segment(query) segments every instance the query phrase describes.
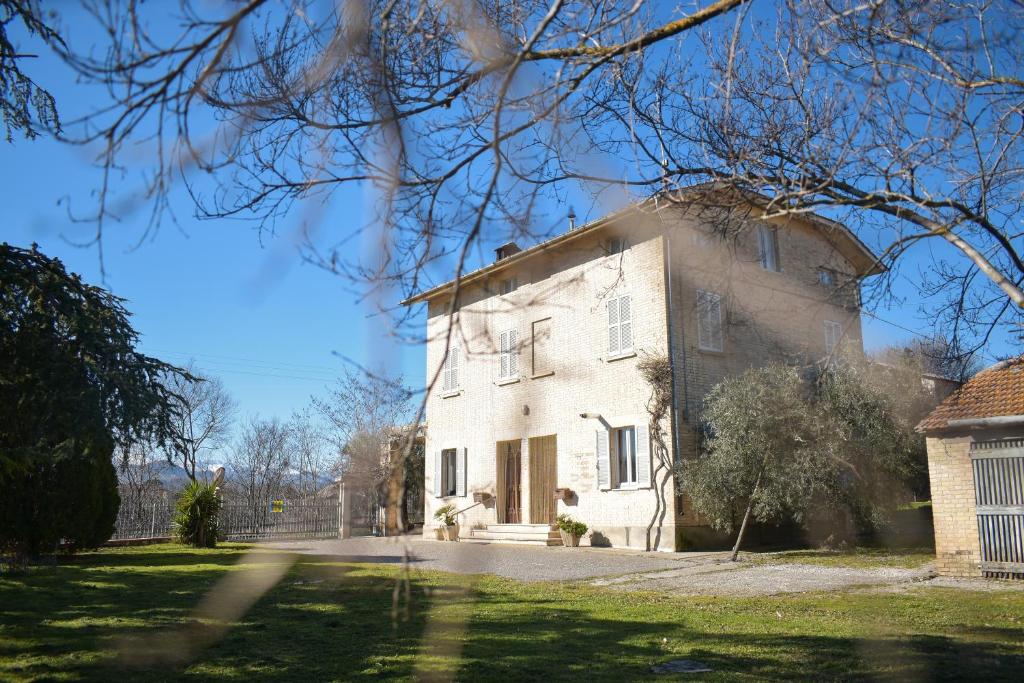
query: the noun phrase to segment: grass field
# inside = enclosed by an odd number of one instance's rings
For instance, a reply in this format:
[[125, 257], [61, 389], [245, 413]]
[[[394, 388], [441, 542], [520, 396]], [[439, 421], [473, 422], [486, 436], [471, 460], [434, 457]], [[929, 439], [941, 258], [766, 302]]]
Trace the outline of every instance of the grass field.
[[[678, 657], [698, 659], [715, 670], [689, 680], [779, 679], [1018, 680], [1024, 667], [1024, 592], [972, 592], [924, 587], [901, 593], [810, 594], [765, 598], [690, 598], [619, 592], [583, 585], [514, 582], [503, 579], [414, 572], [405, 592], [400, 565], [344, 565], [306, 555], [299, 562], [258, 550], [241, 566], [247, 549], [235, 545], [202, 552], [166, 545], [104, 550], [0, 579], [0, 680], [217, 680], [315, 681], [445, 676], [457, 680], [630, 680], [647, 676], [650, 665]], [[243, 614], [228, 617], [222, 633], [212, 614], [254, 597], [245, 589], [263, 581], [272, 587]], [[196, 605], [216, 586], [213, 596], [197, 614]]]
[[935, 560], [934, 550], [930, 548], [904, 549], [896, 550], [877, 548], [854, 548], [849, 550], [838, 551], [818, 550], [798, 550], [761, 554], [745, 554], [743, 558], [753, 562], [764, 563], [810, 564], [821, 566], [857, 568], [861, 569], [882, 568], [904, 568], [911, 569], [920, 567]]

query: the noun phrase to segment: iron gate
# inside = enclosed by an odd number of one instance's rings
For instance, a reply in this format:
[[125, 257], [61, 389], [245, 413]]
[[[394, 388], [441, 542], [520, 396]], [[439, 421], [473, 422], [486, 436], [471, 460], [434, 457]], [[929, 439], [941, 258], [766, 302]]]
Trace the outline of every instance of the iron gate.
[[981, 570], [985, 576], [1005, 578], [1024, 578], [1024, 439], [1004, 439], [971, 443], [971, 454], [975, 485], [976, 507], [981, 555]]

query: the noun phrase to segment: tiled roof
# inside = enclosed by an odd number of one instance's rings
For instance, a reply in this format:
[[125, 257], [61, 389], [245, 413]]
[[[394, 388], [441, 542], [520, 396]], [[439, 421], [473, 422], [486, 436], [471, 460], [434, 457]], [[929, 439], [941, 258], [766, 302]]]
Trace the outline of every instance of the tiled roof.
[[1024, 355], [995, 365], [979, 373], [948, 397], [917, 425], [917, 430], [921, 432], [946, 429], [950, 420], [1024, 415]]

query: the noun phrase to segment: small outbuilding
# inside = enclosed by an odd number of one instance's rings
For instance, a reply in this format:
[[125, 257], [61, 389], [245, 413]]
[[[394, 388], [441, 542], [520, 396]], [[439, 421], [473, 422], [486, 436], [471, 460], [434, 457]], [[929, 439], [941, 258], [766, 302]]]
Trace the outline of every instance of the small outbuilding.
[[957, 576], [984, 576], [1024, 579], [1024, 355], [995, 365], [979, 373], [948, 397], [918, 424], [917, 430], [926, 435], [938, 574]]

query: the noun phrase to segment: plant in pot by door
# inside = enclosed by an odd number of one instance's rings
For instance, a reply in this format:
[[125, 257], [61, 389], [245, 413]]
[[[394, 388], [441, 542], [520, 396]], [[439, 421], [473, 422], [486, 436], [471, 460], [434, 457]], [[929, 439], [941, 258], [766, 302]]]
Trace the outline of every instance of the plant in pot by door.
[[449, 541], [458, 541], [458, 530], [459, 532], [456, 516], [456, 509], [454, 505], [448, 504], [437, 509], [434, 514], [434, 519], [441, 521], [441, 527], [444, 540]]
[[556, 520], [564, 546], [569, 547], [578, 547], [580, 539], [586, 534], [588, 527], [585, 523], [579, 521], [565, 514], [559, 514]]

